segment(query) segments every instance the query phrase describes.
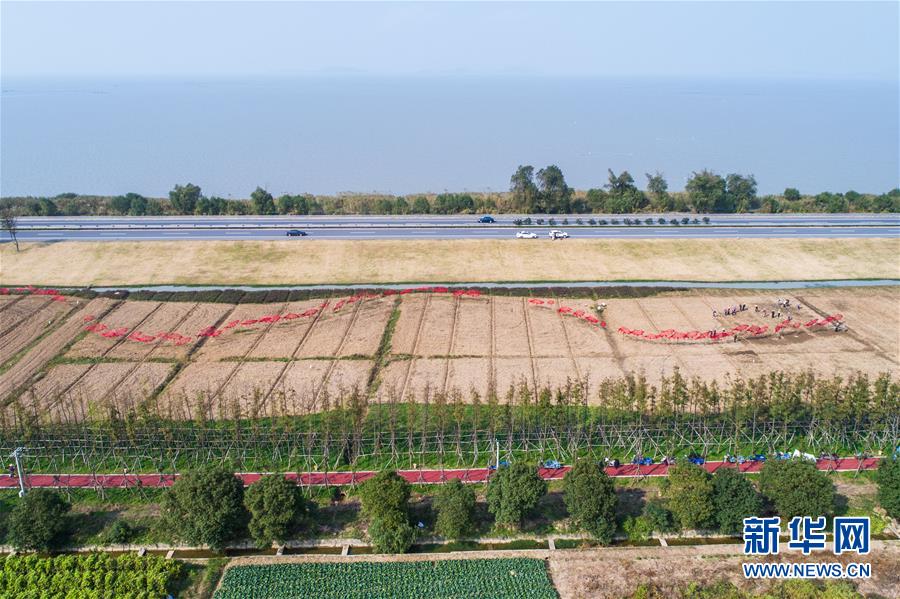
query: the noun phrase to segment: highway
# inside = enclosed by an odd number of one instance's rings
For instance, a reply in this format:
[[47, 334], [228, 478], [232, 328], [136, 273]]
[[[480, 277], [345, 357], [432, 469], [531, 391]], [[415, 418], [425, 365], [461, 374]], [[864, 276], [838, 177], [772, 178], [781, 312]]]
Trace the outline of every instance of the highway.
[[[513, 239], [517, 226], [514, 220], [528, 218], [524, 215], [500, 215], [495, 223], [477, 223], [478, 215], [448, 216], [276, 216], [216, 217], [192, 216], [170, 217], [30, 217], [18, 219], [19, 241], [201, 240], [282, 239], [288, 229], [301, 229], [316, 239]], [[686, 225], [658, 225], [658, 219], [699, 218], [695, 215], [531, 215], [532, 223], [543, 217], [544, 225], [533, 224], [530, 229], [545, 239], [550, 228], [566, 230], [572, 238], [616, 239], [625, 238], [815, 238], [900, 237], [900, 214], [872, 214], [710, 215], [710, 224]], [[590, 226], [589, 219], [617, 220], [618, 224]], [[625, 218], [639, 220], [641, 224], [623, 225]], [[10, 238], [4, 231], [0, 239], [7, 242]], [[546, 223], [551, 217], [555, 220], [554, 226]], [[644, 224], [651, 217], [653, 225]]]

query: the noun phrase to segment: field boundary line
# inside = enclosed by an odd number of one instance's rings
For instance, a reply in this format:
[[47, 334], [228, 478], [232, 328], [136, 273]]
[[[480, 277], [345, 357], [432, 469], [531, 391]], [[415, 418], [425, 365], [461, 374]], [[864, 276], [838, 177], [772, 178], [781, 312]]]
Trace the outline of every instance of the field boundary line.
[[357, 301], [354, 306], [354, 310], [349, 322], [342, 335], [339, 343], [332, 355], [332, 360], [329, 361], [329, 365], [323, 378], [319, 388], [314, 395], [313, 400], [313, 405], [315, 405], [321, 394], [326, 388], [329, 382], [331, 376], [336, 365], [339, 360], [340, 353], [347, 339], [357, 320], [364, 301]]
[[[640, 299], [642, 298], [635, 298], [635, 304], [644, 315], [657, 332], [661, 329], [652, 317], [646, 308], [641, 304]], [[676, 365], [682, 373], [688, 373], [689, 371], [684, 361], [681, 356], [679, 356], [677, 352], [673, 351], [672, 352], [668, 352], [676, 363]], [[661, 372], [661, 376], [666, 376], [665, 372]], [[663, 344], [663, 346], [667, 346], [669, 344]]]
[[448, 350], [444, 360], [444, 373], [442, 385], [442, 393], [446, 393], [449, 376], [450, 356], [453, 355], [453, 350], [455, 343], [455, 339], [457, 328], [457, 322], [461, 301], [461, 297], [457, 296], [453, 296], [454, 308], [453, 317], [451, 321], [451, 325], [450, 338], [448, 346]]
[[[267, 323], [265, 328], [257, 336], [246, 351], [235, 364], [235, 366], [215, 392], [208, 399], [210, 403], [219, 396], [238, 371], [244, 364], [246, 359], [252, 352], [274, 325], [275, 321]], [[278, 314], [284, 312], [289, 302], [284, 302], [278, 310]], [[222, 363], [220, 361], [216, 363]]]
[[[135, 361], [133, 367], [114, 385], [100, 398], [101, 402], [113, 395], [118, 385], [122, 384], [126, 380], [144, 364], [148, 362], [151, 356], [164, 342], [164, 338], [157, 338], [149, 349], [140, 360]], [[169, 330], [176, 330], [196, 311], [201, 302], [195, 302], [190, 308]], [[162, 306], [166, 302], [160, 302]], [[165, 379], [161, 385], [166, 383]]]
[[538, 395], [538, 388], [535, 355], [533, 344], [530, 321], [528, 313], [528, 307], [527, 298], [523, 296], [521, 299], [523, 318], [529, 350], [529, 356], [531, 364], [532, 384], [532, 393], [534, 398], [536, 399]]
[[0, 331], [0, 339], [29, 319], [49, 305], [54, 301], [47, 296], [43, 296], [45, 301], [38, 306], [33, 310], [24, 315], [13, 322]]
[[[575, 371], [578, 380], [581, 381], [582, 377], [570, 340], [567, 328], [566, 319], [558, 309], [554, 308], [562, 328], [570, 360]], [[560, 305], [560, 300], [554, 293], [554, 298], [556, 302], [556, 306]], [[576, 322], [573, 326], [577, 326]]]
[[[92, 362], [88, 369], [73, 381], [60, 395], [66, 394], [90, 373], [91, 373], [100, 362]], [[157, 302], [157, 305], [134, 326], [129, 328], [129, 332], [139, 330], [140, 326], [158, 310], [163, 306], [163, 302]], [[126, 340], [128, 335], [124, 335], [115, 340], [111, 346], [102, 352], [98, 358], [101, 359], [106, 357], [111, 352]], [[110, 391], [125, 379], [121, 378], [110, 386]], [[126, 304], [124, 299], [119, 305], [121, 306]]]
[[12, 306], [18, 303], [24, 298], [30, 296], [23, 294], [17, 294], [11, 297], [14, 298], [9, 301], [3, 302], [0, 306], [0, 314]]
[[[325, 308], [321, 308], [315, 315], [312, 321], [291, 353], [289, 360], [285, 361], [284, 366], [281, 371], [275, 379], [263, 399], [263, 405], [268, 407], [270, 398], [288, 370], [296, 359], [296, 355], [301, 349], [309, 336], [325, 311]], [[329, 296], [319, 305], [329, 305], [333, 296]]]
[[[856, 333], [854, 329], [847, 324], [845, 333], [849, 333], [850, 337], [857, 341], [874, 353], [892, 362], [896, 362], [896, 356], [892, 356], [886, 352], [880, 347]], [[808, 300], [806, 296], [795, 295], [796, 298], [802, 302], [822, 318], [827, 318], [828, 314], [817, 307]]]
[[393, 302], [391, 311], [382, 333], [378, 348], [375, 353], [373, 366], [370, 371], [366, 386], [366, 392], [367, 400], [375, 396], [378, 401], [379, 405], [381, 404], [380, 395], [377, 394], [377, 389], [380, 385], [378, 379], [383, 368], [388, 365], [391, 361], [393, 342], [393, 336], [400, 316], [402, 301], [400, 297], [396, 297]]
[[[8, 398], [18, 396], [31, 381], [35, 374], [43, 368], [62, 352], [67, 349], [74, 336], [81, 332], [83, 323], [77, 322], [73, 325], [78, 327], [73, 333], [67, 336], [65, 340], [54, 353], [45, 360], [39, 362], [36, 366], [28, 363], [33, 351], [39, 348], [42, 343], [49, 342], [54, 335], [61, 333], [69, 322], [79, 314], [86, 311], [88, 307], [94, 300], [90, 300], [82, 308], [79, 303], [55, 330], [51, 332], [34, 346], [17, 362], [4, 373], [3, 379], [0, 383], [0, 397], [5, 403], [9, 403]], [[121, 300], [110, 300], [110, 305], [101, 313], [100, 318], [104, 317], [114, 310], [121, 302]], [[26, 372], [18, 377], [26, 379], [16, 382], [15, 377], [16, 373], [12, 372], [18, 367], [24, 368]]]
[[432, 298], [432, 294], [426, 294], [423, 304], [418, 324], [416, 329], [416, 333], [409, 363], [406, 372], [400, 396], [400, 401], [403, 401], [406, 394], [409, 382], [415, 363], [418, 358], [417, 353], [423, 325]]
[[496, 386], [496, 341], [495, 337], [496, 333], [495, 306], [495, 295], [489, 295], [490, 315], [490, 340], [489, 353], [489, 367], [488, 394], [493, 393]]
[[[173, 370], [166, 379], [154, 393], [144, 403], [157, 402], [160, 396], [165, 392], [168, 387], [178, 376], [185, 367], [193, 362], [192, 357], [206, 342], [211, 337], [205, 336], [201, 336], [198, 340], [189, 347], [183, 360], [178, 360]], [[239, 304], [231, 304], [229, 309], [211, 325], [216, 329], [232, 315], [237, 308]]]

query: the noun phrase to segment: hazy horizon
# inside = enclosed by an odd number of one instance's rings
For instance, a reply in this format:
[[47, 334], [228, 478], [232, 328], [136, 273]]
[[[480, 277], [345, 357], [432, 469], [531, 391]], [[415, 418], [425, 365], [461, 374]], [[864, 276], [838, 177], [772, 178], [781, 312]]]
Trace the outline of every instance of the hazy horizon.
[[163, 195], [177, 182], [194, 181], [212, 195], [244, 197], [259, 184], [279, 193], [503, 191], [518, 164], [560, 165], [570, 185], [582, 189], [603, 185], [607, 168], [630, 171], [640, 185], [646, 172], [663, 171], [672, 189], [681, 189], [692, 171], [703, 169], [756, 175], [761, 194], [796, 187], [805, 192], [854, 190], [879, 194], [900, 184], [900, 2], [632, 2], [568, 3], [18, 2], [0, 1], [0, 195], [53, 195], [64, 192]]

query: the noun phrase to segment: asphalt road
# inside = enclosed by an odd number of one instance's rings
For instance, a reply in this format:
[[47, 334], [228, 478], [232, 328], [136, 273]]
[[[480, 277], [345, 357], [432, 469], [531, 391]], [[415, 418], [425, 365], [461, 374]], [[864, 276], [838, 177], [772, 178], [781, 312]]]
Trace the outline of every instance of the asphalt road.
[[[19, 219], [19, 239], [23, 241], [50, 241], [71, 240], [94, 241], [112, 240], [247, 239], [283, 239], [287, 229], [302, 229], [315, 239], [496, 239], [513, 238], [516, 228], [514, 221], [523, 215], [501, 215], [494, 224], [477, 224], [477, 216], [391, 216], [174, 217], [32, 217]], [[883, 214], [799, 215], [712, 215], [710, 225], [636, 225], [576, 226], [576, 219], [618, 219], [620, 223], [627, 217], [639, 220], [680, 217], [684, 215], [555, 215], [556, 228], [565, 230], [574, 238], [781, 238], [826, 237], [839, 238], [900, 236], [900, 215]], [[545, 225], [530, 228], [545, 239], [551, 226]], [[9, 240], [8, 234], [3, 233], [0, 239]], [[558, 224], [568, 218], [570, 225]]]

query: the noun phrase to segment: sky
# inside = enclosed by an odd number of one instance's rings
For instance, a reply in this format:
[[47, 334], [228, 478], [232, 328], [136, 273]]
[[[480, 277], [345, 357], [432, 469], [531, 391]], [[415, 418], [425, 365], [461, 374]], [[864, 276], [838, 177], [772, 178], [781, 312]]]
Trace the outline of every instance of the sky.
[[0, 70], [2, 77], [202, 77], [325, 74], [406, 75], [653, 76], [743, 78], [747, 77], [896, 80], [900, 71], [900, 2], [788, 2], [474, 3], [392, 3], [98, 2], [4, 2], [0, 3]]

